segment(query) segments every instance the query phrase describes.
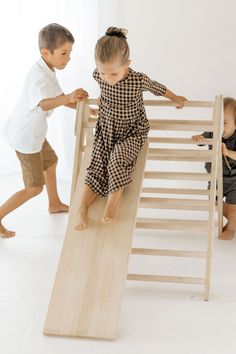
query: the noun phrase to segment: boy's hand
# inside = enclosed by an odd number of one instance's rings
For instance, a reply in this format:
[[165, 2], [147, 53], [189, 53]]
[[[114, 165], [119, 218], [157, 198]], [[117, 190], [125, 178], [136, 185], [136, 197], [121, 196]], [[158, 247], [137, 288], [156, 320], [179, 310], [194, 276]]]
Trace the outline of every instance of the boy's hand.
[[86, 91], [81, 88], [79, 89], [77, 89], [70, 94], [68, 96], [69, 102], [67, 103], [74, 103], [78, 101], [78, 100], [82, 100], [87, 99], [89, 95], [88, 94]]
[[175, 96], [175, 99], [174, 97], [173, 102], [177, 103], [176, 104], [176, 108], [178, 109], [182, 109], [184, 105], [184, 102], [188, 100], [184, 97], [182, 96]]
[[197, 143], [200, 142], [201, 142], [205, 139], [204, 136], [200, 135], [194, 135], [193, 137], [192, 135], [192, 140]]

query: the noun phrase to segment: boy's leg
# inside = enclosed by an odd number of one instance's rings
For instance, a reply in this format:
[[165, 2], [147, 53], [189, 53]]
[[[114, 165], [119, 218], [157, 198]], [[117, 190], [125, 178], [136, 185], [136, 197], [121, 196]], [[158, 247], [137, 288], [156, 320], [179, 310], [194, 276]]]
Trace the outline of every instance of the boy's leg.
[[43, 189], [42, 185], [38, 187], [36, 187], [26, 188], [16, 193], [9, 198], [0, 208], [0, 237], [7, 238], [15, 236], [15, 232], [7, 230], [3, 225], [2, 223], [2, 219], [11, 212], [16, 209], [23, 204], [28, 200], [39, 194]]
[[117, 191], [112, 193], [111, 193], [108, 199], [101, 222], [105, 224], [108, 223], [109, 223], [114, 219], [117, 209], [119, 202], [124, 190], [124, 188], [122, 188]]
[[57, 189], [56, 172], [56, 168], [57, 162], [56, 162], [49, 167], [48, 167], [44, 173], [47, 192], [49, 201], [49, 212], [51, 213], [68, 212], [69, 208], [69, 206], [61, 202], [61, 201], [58, 195]]
[[45, 140], [42, 147], [41, 154], [42, 161], [44, 174], [44, 179], [46, 186], [48, 196], [49, 204], [49, 209], [48, 207], [49, 213], [51, 213], [68, 212], [69, 208], [69, 206], [61, 202], [61, 201], [58, 195], [57, 189], [56, 172], [56, 168], [58, 159], [56, 154], [46, 139]]
[[37, 153], [27, 154], [16, 151], [16, 154], [20, 162], [22, 170], [22, 174], [25, 186], [25, 188], [11, 196], [0, 208], [0, 233], [1, 237], [11, 237], [15, 235], [15, 232], [10, 231], [5, 228], [1, 222], [4, 217], [27, 201], [40, 193], [43, 189], [44, 181], [42, 160], [41, 157], [41, 152]]
[[224, 210], [224, 214], [227, 218], [227, 223], [224, 228], [223, 231], [219, 237], [219, 239], [225, 240], [229, 240], [233, 238], [235, 236], [236, 226], [236, 204], [226, 204], [225, 202]]
[[87, 185], [85, 183], [81, 199], [78, 210], [78, 222], [76, 226], [75, 227], [76, 230], [81, 231], [87, 228], [87, 215], [89, 207], [90, 207], [96, 198], [97, 194]]

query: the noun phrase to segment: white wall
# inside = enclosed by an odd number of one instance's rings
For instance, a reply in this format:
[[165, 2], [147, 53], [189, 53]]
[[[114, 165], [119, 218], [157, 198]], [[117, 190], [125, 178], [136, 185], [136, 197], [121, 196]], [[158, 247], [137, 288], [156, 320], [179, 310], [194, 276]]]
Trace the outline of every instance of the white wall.
[[[66, 93], [77, 87], [83, 87], [88, 90], [91, 96], [95, 96], [99, 93], [97, 86], [91, 76], [94, 66], [94, 48], [97, 38], [103, 35], [107, 27], [113, 25], [128, 28], [128, 40], [131, 50], [132, 65], [135, 70], [146, 72], [152, 78], [159, 81], [178, 94], [184, 95], [189, 99], [213, 99], [215, 95], [220, 94], [236, 96], [235, 89], [235, 65], [236, 51], [234, 43], [235, 39], [235, 16], [236, 4], [234, 0], [126, 0], [42, 0], [38, 3], [27, 0], [12, 0], [4, 4], [0, 14], [1, 45], [2, 49], [0, 71], [1, 82], [0, 91], [1, 108], [0, 115], [0, 128], [4, 124], [20, 93], [25, 76], [30, 66], [39, 54], [37, 46], [37, 37], [39, 29], [46, 24], [52, 22], [58, 22], [68, 27], [74, 35], [76, 40], [71, 61], [66, 69], [57, 73], [63, 89]], [[74, 112], [63, 108], [55, 109], [53, 116], [49, 121], [49, 139], [59, 155], [58, 173], [60, 178], [71, 178], [74, 149], [73, 127], [74, 123]], [[12, 151], [0, 139], [0, 173], [13, 172], [18, 168], [18, 162]]]
[[[231, 0], [137, 0], [101, 0], [100, 2], [103, 22], [99, 24], [100, 35], [114, 20], [114, 24], [128, 29], [128, 39], [131, 50], [132, 65], [136, 70], [146, 72], [154, 79], [166, 84], [170, 89], [191, 99], [212, 99], [217, 94], [231, 95], [236, 97], [236, 87], [234, 78], [236, 71], [235, 20], [236, 2]], [[113, 6], [117, 16], [110, 16]], [[106, 8], [110, 11], [106, 15]]]
[[[69, 0], [42, 0], [38, 2], [27, 0], [11, 0], [3, 5], [0, 12], [1, 51], [0, 74], [1, 79], [0, 92], [1, 109], [0, 114], [0, 131], [10, 114], [20, 94], [26, 74], [34, 62], [39, 57], [38, 42], [38, 32], [45, 25], [52, 22], [56, 22], [65, 26], [71, 31], [75, 38], [71, 60], [65, 70], [56, 72], [63, 90], [66, 94], [78, 87], [84, 87], [93, 96], [97, 95], [97, 85], [91, 77], [94, 66], [93, 50], [97, 37], [97, 0]], [[48, 139], [59, 155], [58, 176], [64, 179], [70, 179], [72, 171], [74, 150], [74, 120], [75, 114], [74, 110], [63, 108], [56, 108], [49, 122]], [[0, 173], [5, 174], [20, 171], [19, 164], [14, 152], [1, 137], [0, 142]]]

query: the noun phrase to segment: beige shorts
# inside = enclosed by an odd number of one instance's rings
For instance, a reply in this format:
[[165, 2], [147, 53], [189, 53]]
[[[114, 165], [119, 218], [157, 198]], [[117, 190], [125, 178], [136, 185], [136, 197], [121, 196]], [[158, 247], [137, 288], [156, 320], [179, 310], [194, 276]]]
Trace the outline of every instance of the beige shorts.
[[17, 156], [20, 161], [24, 183], [26, 188], [34, 187], [38, 186], [42, 186], [45, 184], [44, 173], [50, 166], [57, 162], [57, 156], [55, 152], [45, 138], [41, 151], [37, 153], [27, 154], [16, 151]]

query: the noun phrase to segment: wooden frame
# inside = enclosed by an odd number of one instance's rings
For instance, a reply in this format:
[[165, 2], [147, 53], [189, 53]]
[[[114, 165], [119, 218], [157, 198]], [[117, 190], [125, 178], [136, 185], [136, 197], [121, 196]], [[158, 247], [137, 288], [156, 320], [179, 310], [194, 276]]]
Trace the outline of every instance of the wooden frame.
[[[76, 125], [75, 129], [76, 137], [76, 144], [73, 177], [71, 192], [71, 203], [68, 226], [54, 285], [44, 329], [44, 334], [76, 336], [113, 339], [117, 336], [118, 321], [125, 279], [130, 280], [172, 282], [191, 284], [199, 284], [204, 286], [204, 300], [209, 299], [209, 293], [213, 235], [215, 228], [214, 220], [216, 192], [218, 196], [218, 232], [222, 231], [222, 188], [221, 143], [222, 121], [222, 96], [217, 96], [215, 101], [187, 101], [184, 106], [195, 108], [207, 108], [212, 110], [212, 115], [209, 120], [182, 119], [150, 119], [151, 131], [199, 131], [208, 130], [213, 132], [213, 139], [205, 139], [206, 143], [212, 146], [212, 150], [193, 150], [188, 146], [193, 143], [190, 137], [185, 138], [177, 137], [149, 137], [150, 148], [145, 145], [138, 159], [138, 164], [135, 170], [134, 181], [123, 198], [117, 216], [118, 222], [113, 225], [102, 225], [98, 223], [105, 200], [96, 201], [89, 214], [90, 220], [89, 229], [79, 233], [74, 230], [78, 201], [80, 197], [86, 168], [89, 162], [92, 149], [93, 131], [96, 122], [96, 118], [90, 116], [89, 105], [98, 105], [98, 100], [89, 99], [86, 103], [81, 102], [77, 111]], [[207, 250], [181, 250], [137, 248], [131, 248], [133, 231], [135, 226], [140, 229], [191, 230], [201, 231], [207, 234]], [[205, 261], [205, 275], [201, 277], [135, 274], [127, 274], [129, 253], [136, 255], [201, 258]], [[173, 161], [212, 162], [211, 173], [160, 171], [145, 171], [145, 160]], [[143, 218], [136, 219], [137, 207], [156, 209], [200, 210], [208, 212], [208, 220], [199, 220]], [[169, 179], [173, 180], [210, 181], [210, 189], [188, 188], [180, 188], [142, 187], [143, 178], [164, 180]], [[157, 106], [166, 107], [175, 106], [171, 101], [151, 100], [145, 100], [145, 106]], [[156, 148], [151, 146], [152, 143], [175, 144], [185, 144], [186, 148], [182, 149]], [[194, 195], [194, 199], [172, 198], [173, 193], [179, 196]], [[196, 199], [198, 195], [208, 198], [203, 200]], [[152, 194], [161, 194], [162, 196], [152, 196]], [[215, 186], [218, 181], [218, 192]]]
[[[208, 220], [163, 219], [139, 218], [136, 223], [136, 228], [147, 229], [204, 231], [207, 235], [207, 246], [206, 251], [198, 251], [147, 249], [132, 249], [132, 254], [139, 255], [152, 255], [174, 257], [179, 257], [202, 258], [205, 260], [205, 274], [202, 278], [197, 277], [165, 276], [137, 274], [128, 274], [127, 280], [171, 282], [194, 284], [200, 284], [204, 286], [204, 299], [208, 300], [209, 296], [212, 250], [215, 222], [214, 217], [216, 210], [218, 214], [217, 222], [218, 226], [217, 234], [221, 233], [223, 220], [222, 209], [222, 165], [221, 138], [223, 126], [223, 96], [217, 96], [214, 102], [204, 101], [187, 101], [185, 107], [208, 108], [212, 108], [212, 117], [208, 120], [187, 120], [161, 119], [151, 120], [151, 129], [155, 130], [172, 131], [209, 131], [213, 132], [213, 139], [205, 139], [205, 143], [212, 146], [212, 150], [203, 150], [179, 149], [175, 147], [175, 149], [149, 148], [148, 153], [148, 159], [158, 161], [186, 161], [195, 162], [200, 161], [211, 162], [211, 173], [193, 173], [165, 171], [151, 171], [145, 172], [145, 178], [152, 179], [160, 179], [202, 181], [210, 181], [210, 190], [199, 189], [163, 188], [143, 188], [142, 192], [146, 194], [158, 194], [197, 195], [208, 195], [208, 200], [151, 197], [143, 197], [141, 194], [140, 203], [140, 207], [147, 208], [208, 211]], [[148, 142], [174, 144], [193, 144], [192, 138], [177, 138], [163, 137], [159, 138], [151, 137]], [[172, 106], [173, 102], [159, 101], [145, 101], [146, 106], [154, 105], [159, 106]], [[216, 195], [218, 196], [218, 211], [215, 204]]]

